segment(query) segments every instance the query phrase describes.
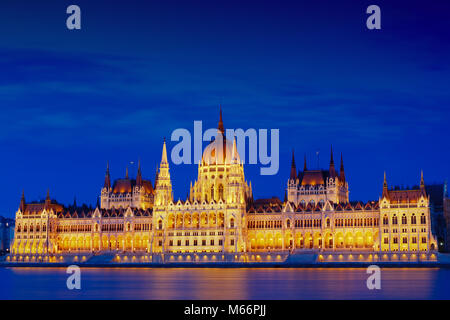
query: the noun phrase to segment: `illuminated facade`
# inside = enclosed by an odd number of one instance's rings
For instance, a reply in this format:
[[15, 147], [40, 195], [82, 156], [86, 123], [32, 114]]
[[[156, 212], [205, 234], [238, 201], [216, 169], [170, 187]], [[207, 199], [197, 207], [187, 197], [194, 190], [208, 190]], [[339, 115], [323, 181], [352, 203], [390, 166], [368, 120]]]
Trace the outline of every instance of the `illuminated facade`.
[[221, 114], [217, 137], [205, 149], [198, 167], [198, 178], [191, 186], [186, 200], [174, 202], [170, 172], [165, 141], [163, 145], [161, 160], [154, 187], [150, 181], [142, 179], [140, 163], [136, 179], [128, 179], [128, 169], [125, 179], [116, 180], [112, 186], [108, 166], [100, 198], [100, 205], [93, 210], [67, 209], [51, 200], [48, 193], [45, 202], [27, 204], [23, 195], [16, 216], [16, 236], [11, 248], [13, 261], [25, 261], [48, 255], [83, 253], [88, 254], [99, 252], [106, 254], [152, 254], [231, 253], [236, 254], [282, 252], [286, 254], [316, 252], [324, 253], [363, 252], [371, 254], [429, 252], [436, 250], [436, 241], [431, 233], [429, 198], [426, 193], [423, 175], [418, 190], [389, 190], [385, 178], [381, 199], [364, 204], [349, 201], [349, 191], [342, 160], [339, 174], [335, 169], [332, 155], [329, 170], [307, 170], [306, 161], [303, 172], [297, 173], [293, 156], [290, 177], [287, 184], [287, 200], [283, 203], [269, 202], [259, 206], [253, 199], [251, 184], [245, 180], [244, 168], [237, 150], [236, 140], [226, 140]]

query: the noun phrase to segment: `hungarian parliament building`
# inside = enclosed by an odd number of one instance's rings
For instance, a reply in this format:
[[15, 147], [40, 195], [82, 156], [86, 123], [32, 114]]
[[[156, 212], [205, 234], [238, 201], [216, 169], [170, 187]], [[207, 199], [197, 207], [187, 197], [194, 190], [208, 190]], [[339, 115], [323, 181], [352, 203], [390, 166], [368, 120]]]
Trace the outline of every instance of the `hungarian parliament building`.
[[112, 182], [108, 166], [97, 206], [91, 210], [74, 207], [66, 207], [51, 199], [48, 191], [46, 201], [27, 203], [23, 194], [16, 214], [15, 237], [10, 249], [9, 261], [34, 261], [77, 254], [81, 257], [105, 254], [139, 257], [145, 260], [154, 255], [166, 255], [179, 256], [207, 254], [240, 256], [252, 254], [253, 259], [272, 253], [289, 254], [319, 252], [325, 260], [328, 253], [339, 253], [360, 252], [369, 255], [396, 257], [400, 260], [405, 254], [419, 258], [422, 254], [428, 256], [437, 249], [437, 243], [431, 231], [430, 214], [430, 199], [426, 192], [423, 174], [418, 187], [411, 190], [390, 189], [385, 175], [379, 200], [365, 203], [349, 201], [349, 183], [346, 179], [343, 160], [341, 154], [339, 171], [335, 165], [332, 150], [328, 170], [312, 170], [307, 167], [306, 159], [302, 170], [297, 171], [293, 153], [290, 176], [287, 180], [284, 202], [277, 198], [254, 200], [251, 185], [245, 178], [244, 167], [237, 151], [236, 140], [226, 139], [221, 113], [217, 132], [224, 139], [215, 139], [205, 148], [198, 169], [198, 178], [190, 187], [187, 199], [174, 202], [170, 171], [165, 140], [162, 146], [162, 156], [154, 183], [143, 178], [139, 162], [136, 178], [130, 178], [127, 171], [125, 177]]

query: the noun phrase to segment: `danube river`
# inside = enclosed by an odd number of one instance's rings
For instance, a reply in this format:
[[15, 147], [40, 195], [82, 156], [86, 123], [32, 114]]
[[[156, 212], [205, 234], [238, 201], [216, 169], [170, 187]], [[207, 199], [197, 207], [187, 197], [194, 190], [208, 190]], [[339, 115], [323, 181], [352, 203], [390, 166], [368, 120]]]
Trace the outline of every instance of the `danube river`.
[[314, 268], [308, 269], [298, 268], [210, 268], [156, 268], [152, 269], [136, 268], [121, 269], [117, 268], [81, 268], [81, 290], [68, 290], [66, 284], [68, 275], [65, 268], [0, 268], [0, 299], [450, 299], [450, 269], [428, 268], [387, 268], [381, 270], [381, 290], [368, 290], [366, 284], [367, 276], [365, 268]]

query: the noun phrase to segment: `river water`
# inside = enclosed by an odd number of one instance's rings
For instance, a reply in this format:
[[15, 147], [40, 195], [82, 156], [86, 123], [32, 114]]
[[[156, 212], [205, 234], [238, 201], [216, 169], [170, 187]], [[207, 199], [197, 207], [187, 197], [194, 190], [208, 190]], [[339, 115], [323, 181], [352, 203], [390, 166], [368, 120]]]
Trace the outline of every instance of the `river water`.
[[381, 270], [381, 290], [371, 290], [367, 288], [366, 281], [369, 276], [364, 268], [211, 268], [81, 268], [81, 290], [67, 290], [66, 281], [69, 276], [64, 268], [0, 268], [0, 299], [220, 299], [372, 299], [450, 299], [450, 269], [430, 268], [387, 268]]

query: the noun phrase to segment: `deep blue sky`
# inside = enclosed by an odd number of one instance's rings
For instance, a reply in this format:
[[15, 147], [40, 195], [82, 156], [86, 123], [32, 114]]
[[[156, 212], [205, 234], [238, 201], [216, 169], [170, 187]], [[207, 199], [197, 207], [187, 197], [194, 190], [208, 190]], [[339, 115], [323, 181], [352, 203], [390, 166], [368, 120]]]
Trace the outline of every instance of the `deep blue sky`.
[[[316, 164], [315, 152], [320, 149], [321, 167], [328, 167], [330, 143], [334, 148], [336, 161], [342, 151], [352, 200], [377, 199], [381, 192], [383, 171], [387, 172], [389, 184], [417, 185], [423, 168], [426, 182], [441, 182], [450, 176], [449, 122], [450, 118], [450, 5], [446, 1], [180, 1], [24, 1], [18, 0], [0, 4], [0, 134], [2, 181], [0, 215], [12, 216], [18, 206], [22, 188], [28, 201], [42, 199], [49, 187], [52, 197], [63, 203], [85, 202], [94, 204], [103, 184], [106, 161], [110, 162], [112, 179], [124, 176], [126, 164], [141, 158], [144, 176], [153, 181], [155, 169], [160, 160], [162, 139], [177, 128], [193, 129], [193, 120], [204, 120], [204, 127], [217, 127], [218, 105], [222, 100], [225, 128], [280, 128], [280, 170], [277, 176], [259, 176], [259, 166], [245, 166], [247, 179], [252, 181], [255, 197], [283, 196], [286, 180], [289, 175], [291, 151], [295, 147], [298, 168], [303, 166], [303, 154], [307, 154], [310, 164]], [[185, 199], [190, 181], [196, 178], [197, 166], [171, 166], [175, 197]], [[382, 30], [370, 31], [365, 28], [366, 7], [377, 3], [382, 9]], [[66, 6], [78, 4], [82, 11], [82, 31], [66, 30]]]

